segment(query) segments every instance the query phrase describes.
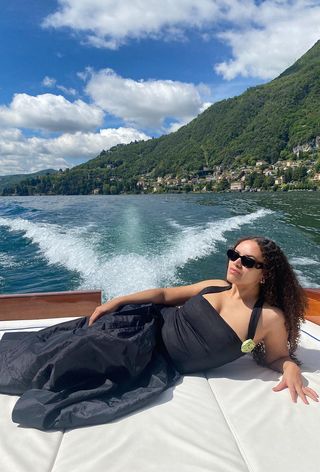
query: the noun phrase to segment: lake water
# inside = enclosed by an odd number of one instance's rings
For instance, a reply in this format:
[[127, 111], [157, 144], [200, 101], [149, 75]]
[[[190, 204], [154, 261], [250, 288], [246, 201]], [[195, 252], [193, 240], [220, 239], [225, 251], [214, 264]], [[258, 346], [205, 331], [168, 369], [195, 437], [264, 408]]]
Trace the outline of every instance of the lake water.
[[187, 284], [209, 278], [224, 278], [226, 266], [225, 250], [238, 238], [247, 235], [262, 235], [274, 239], [286, 253], [304, 287], [320, 287], [320, 192], [290, 192], [286, 193], [142, 195], [96, 196], [0, 197], [0, 293], [16, 293], [88, 289], [102, 289], [105, 296], [109, 297], [153, 287]]

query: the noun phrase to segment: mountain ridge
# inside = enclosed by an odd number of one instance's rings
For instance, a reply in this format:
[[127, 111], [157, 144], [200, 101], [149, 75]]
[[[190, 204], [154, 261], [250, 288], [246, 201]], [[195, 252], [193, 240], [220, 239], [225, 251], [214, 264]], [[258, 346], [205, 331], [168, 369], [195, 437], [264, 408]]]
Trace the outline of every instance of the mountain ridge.
[[[289, 154], [294, 146], [306, 142], [320, 134], [320, 40], [309, 51], [279, 76], [268, 83], [247, 89], [244, 93], [236, 97], [223, 100], [212, 105], [192, 121], [175, 132], [152, 140], [115, 147], [77, 168], [91, 168], [101, 163], [101, 156], [108, 162], [124, 159], [134, 165], [136, 150], [147, 158], [147, 169], [140, 163], [137, 174], [153, 170], [154, 175], [161, 174], [164, 167], [167, 172], [176, 172], [178, 167], [188, 171], [195, 170], [203, 165], [232, 164], [233, 159], [240, 156], [243, 161], [263, 159], [271, 163], [275, 162], [279, 159], [281, 150]], [[172, 166], [170, 162], [175, 161], [176, 166]], [[163, 164], [157, 162], [163, 158]], [[121, 163], [119, 167], [125, 167]]]
[[103, 151], [95, 158], [71, 169], [54, 175], [45, 177], [47, 181], [45, 186], [41, 184], [41, 192], [58, 193], [92, 193], [95, 188], [100, 188], [104, 185], [111, 186], [114, 180], [124, 180], [129, 183], [124, 187], [124, 191], [132, 191], [135, 187], [137, 179], [145, 175], [155, 178], [170, 174], [181, 177], [196, 173], [205, 167], [221, 166], [223, 168], [234, 168], [247, 165], [254, 166], [257, 161], [263, 160], [270, 164], [290, 158], [293, 154], [293, 147], [309, 142], [320, 135], [320, 40], [312, 48], [276, 78], [265, 84], [251, 87], [239, 96], [223, 100], [213, 104], [190, 122], [173, 133], [149, 140], [117, 145], [107, 151]]

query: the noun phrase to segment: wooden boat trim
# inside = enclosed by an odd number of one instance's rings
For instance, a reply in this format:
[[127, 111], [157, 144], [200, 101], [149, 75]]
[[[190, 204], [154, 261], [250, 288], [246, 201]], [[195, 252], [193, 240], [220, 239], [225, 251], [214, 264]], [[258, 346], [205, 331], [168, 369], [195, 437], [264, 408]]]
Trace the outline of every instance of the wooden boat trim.
[[320, 325], [320, 289], [312, 288], [308, 288], [304, 290], [307, 296], [308, 304], [308, 305], [305, 318], [308, 320]]
[[[97, 306], [101, 304], [101, 291], [68, 291], [66, 292], [52, 292], [40, 293], [20, 294], [0, 295], [0, 320], [8, 321], [13, 320], [38, 319], [80, 316], [87, 316], [91, 314]], [[305, 289], [308, 301], [308, 306], [305, 318], [315, 323], [320, 325], [320, 289], [310, 288]]]
[[12, 320], [41, 319], [80, 316], [87, 316], [91, 314], [97, 306], [101, 304], [101, 291], [68, 291], [64, 292], [54, 292], [6, 295], [0, 295], [0, 320], [7, 321]]

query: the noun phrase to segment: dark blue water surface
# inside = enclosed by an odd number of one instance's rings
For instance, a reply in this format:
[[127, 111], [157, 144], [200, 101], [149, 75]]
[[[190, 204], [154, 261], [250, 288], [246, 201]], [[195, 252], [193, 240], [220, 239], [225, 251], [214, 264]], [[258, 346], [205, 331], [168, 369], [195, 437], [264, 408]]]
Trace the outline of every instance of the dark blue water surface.
[[87, 289], [102, 289], [107, 297], [158, 286], [165, 286], [192, 283], [204, 279], [224, 277], [226, 265], [225, 250], [239, 237], [251, 234], [263, 235], [275, 239], [287, 254], [302, 284], [307, 287], [320, 287], [320, 192], [290, 192], [284, 193], [156, 195], [16, 197], [0, 197], [0, 293], [16, 293]]

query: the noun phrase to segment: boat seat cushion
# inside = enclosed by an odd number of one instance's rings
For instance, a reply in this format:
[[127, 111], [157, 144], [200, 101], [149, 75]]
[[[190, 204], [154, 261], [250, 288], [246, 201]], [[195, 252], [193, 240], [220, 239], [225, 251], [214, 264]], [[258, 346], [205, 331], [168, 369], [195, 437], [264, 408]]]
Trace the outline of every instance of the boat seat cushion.
[[[65, 472], [73, 470], [84, 472], [91, 470], [98, 472], [136, 471], [147, 472], [205, 472], [263, 472], [288, 470], [295, 472], [303, 470], [318, 471], [317, 452], [314, 439], [320, 423], [320, 404], [310, 401], [310, 405], [304, 405], [300, 399], [294, 405], [287, 390], [275, 393], [271, 390], [278, 382], [281, 377], [279, 373], [257, 366], [248, 355], [213, 371], [183, 377], [176, 386], [167, 390], [150, 405], [123, 418], [107, 424], [80, 428], [63, 432], [47, 432], [20, 427], [11, 421], [11, 412], [17, 397], [0, 394], [0, 472], [45, 472]], [[307, 321], [303, 326], [301, 345], [297, 356], [303, 361], [302, 369], [306, 379], [320, 394], [320, 327]], [[4, 331], [33, 330], [56, 323], [56, 319], [0, 322], [0, 337]]]

